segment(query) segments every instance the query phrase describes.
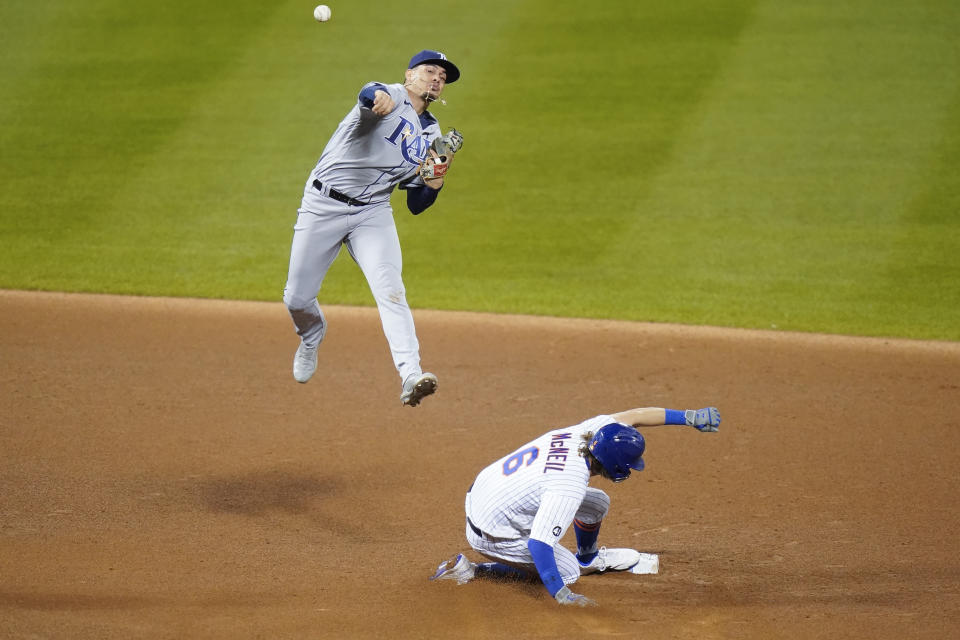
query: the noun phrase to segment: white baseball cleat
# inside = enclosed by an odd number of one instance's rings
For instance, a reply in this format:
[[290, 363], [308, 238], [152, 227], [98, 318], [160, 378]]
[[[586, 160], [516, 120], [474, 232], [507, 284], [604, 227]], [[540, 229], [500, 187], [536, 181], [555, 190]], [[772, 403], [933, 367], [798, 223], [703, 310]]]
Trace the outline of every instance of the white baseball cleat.
[[412, 374], [407, 377], [403, 384], [403, 390], [400, 398], [403, 404], [413, 407], [417, 406], [423, 398], [432, 394], [436, 391], [438, 384], [437, 378], [434, 374], [427, 372], [428, 373]]
[[470, 561], [462, 554], [458, 553], [457, 555], [440, 564], [436, 572], [429, 580], [445, 579], [456, 580], [458, 584], [462, 585], [470, 581], [475, 576], [476, 565]]
[[642, 554], [636, 550], [624, 548], [615, 548], [609, 549], [605, 547], [601, 547], [595, 557], [587, 564], [580, 562], [581, 575], [585, 575], [608, 571], [623, 571], [628, 570], [635, 566], [641, 559]]
[[297, 350], [293, 363], [293, 376], [298, 383], [306, 383], [314, 374], [317, 367], [317, 354], [318, 346], [308, 347], [302, 341]]

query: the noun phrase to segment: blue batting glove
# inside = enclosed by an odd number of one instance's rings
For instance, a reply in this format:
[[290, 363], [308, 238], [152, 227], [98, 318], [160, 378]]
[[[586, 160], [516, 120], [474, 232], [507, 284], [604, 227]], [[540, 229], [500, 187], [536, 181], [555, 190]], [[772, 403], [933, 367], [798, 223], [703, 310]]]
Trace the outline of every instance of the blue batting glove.
[[685, 411], [685, 418], [687, 426], [692, 426], [702, 432], [717, 432], [721, 421], [719, 410], [715, 407], [709, 407], [697, 410], [689, 410]]

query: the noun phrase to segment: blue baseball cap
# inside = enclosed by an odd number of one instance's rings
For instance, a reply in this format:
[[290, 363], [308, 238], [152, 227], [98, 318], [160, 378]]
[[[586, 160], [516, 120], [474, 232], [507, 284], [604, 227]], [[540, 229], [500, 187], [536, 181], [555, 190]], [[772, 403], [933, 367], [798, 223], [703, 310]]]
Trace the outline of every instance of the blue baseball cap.
[[621, 423], [614, 422], [606, 425], [599, 429], [588, 444], [588, 449], [600, 463], [608, 474], [613, 482], [621, 482], [630, 476], [631, 470], [643, 471], [645, 465], [642, 456], [645, 450], [645, 441], [642, 435], [635, 429]]
[[408, 68], [409, 70], [419, 65], [426, 64], [433, 64], [443, 67], [447, 72], [446, 84], [450, 84], [456, 81], [460, 76], [460, 72], [456, 65], [449, 61], [445, 55], [441, 52], [433, 50], [424, 50], [414, 55], [410, 62]]

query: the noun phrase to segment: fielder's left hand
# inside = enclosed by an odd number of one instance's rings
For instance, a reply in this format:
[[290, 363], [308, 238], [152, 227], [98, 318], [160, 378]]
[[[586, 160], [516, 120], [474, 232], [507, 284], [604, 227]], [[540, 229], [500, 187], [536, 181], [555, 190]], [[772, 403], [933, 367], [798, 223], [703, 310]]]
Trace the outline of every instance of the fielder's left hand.
[[448, 170], [453, 158], [452, 154], [440, 155], [432, 148], [428, 148], [428, 157], [419, 165], [419, 175], [427, 186], [434, 189], [438, 189], [442, 186], [444, 177]]
[[715, 407], [709, 407], [697, 410], [689, 410], [685, 411], [685, 418], [687, 426], [692, 426], [702, 432], [717, 432], [721, 421], [719, 410]]
[[443, 183], [443, 178], [446, 174], [453, 160], [454, 155], [463, 145], [463, 135], [455, 129], [451, 129], [448, 133], [434, 139], [428, 149], [428, 155], [419, 167], [419, 174], [426, 184], [433, 189], [439, 189]]

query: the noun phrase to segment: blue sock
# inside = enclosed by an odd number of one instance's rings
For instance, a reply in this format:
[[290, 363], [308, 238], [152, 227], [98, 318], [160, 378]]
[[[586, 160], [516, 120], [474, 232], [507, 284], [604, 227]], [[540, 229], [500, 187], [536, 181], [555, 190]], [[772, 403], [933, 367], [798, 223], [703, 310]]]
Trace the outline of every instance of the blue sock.
[[519, 578], [525, 579], [530, 576], [529, 572], [523, 570], [506, 564], [500, 563], [488, 562], [486, 563], [478, 563], [476, 566], [476, 575], [490, 575], [498, 577]]
[[577, 556], [581, 563], [588, 564], [593, 560], [597, 553], [597, 541], [601, 524], [600, 522], [593, 524], [585, 523], [578, 519], [575, 519], [573, 524], [577, 543]]

